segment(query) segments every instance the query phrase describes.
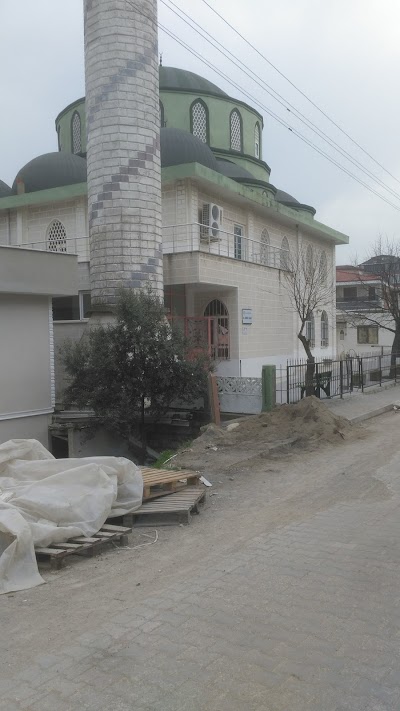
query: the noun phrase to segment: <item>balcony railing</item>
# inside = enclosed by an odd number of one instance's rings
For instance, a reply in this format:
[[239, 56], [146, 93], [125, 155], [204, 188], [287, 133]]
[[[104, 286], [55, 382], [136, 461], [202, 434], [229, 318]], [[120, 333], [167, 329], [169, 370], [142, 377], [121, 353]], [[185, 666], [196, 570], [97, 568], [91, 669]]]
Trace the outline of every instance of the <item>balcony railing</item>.
[[[208, 226], [198, 223], [190, 223], [162, 227], [163, 254], [174, 254], [192, 252], [206, 253], [245, 262], [249, 262], [276, 269], [287, 270], [289, 265], [289, 252], [285, 250], [245, 236], [240, 234], [219, 229], [214, 235], [210, 234], [211, 230]], [[48, 241], [44, 240], [19, 244], [19, 247], [62, 253], [77, 254], [80, 261], [89, 261], [89, 240], [87, 236], [77, 236], [70, 238], [66, 238], [58, 244], [56, 248], [50, 249]]]
[[173, 254], [189, 252], [198, 252], [212, 254], [217, 256], [230, 258], [241, 261], [249, 262], [278, 269], [287, 269], [289, 264], [289, 252], [285, 250], [245, 236], [242, 234], [234, 233], [219, 229], [212, 235], [212, 230], [206, 225], [199, 223], [190, 223], [163, 227], [163, 254]]

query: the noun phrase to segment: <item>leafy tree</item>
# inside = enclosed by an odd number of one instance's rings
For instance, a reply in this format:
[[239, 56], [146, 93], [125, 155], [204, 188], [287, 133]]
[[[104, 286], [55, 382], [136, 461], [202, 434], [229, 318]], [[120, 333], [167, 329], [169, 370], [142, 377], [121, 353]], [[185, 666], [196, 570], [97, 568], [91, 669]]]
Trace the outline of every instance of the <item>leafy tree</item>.
[[139, 435], [144, 453], [146, 445], [146, 423], [158, 421], [175, 400], [190, 402], [206, 393], [208, 372], [211, 366], [207, 355], [191, 353], [190, 345], [179, 326], [171, 326], [166, 319], [164, 309], [157, 296], [149, 292], [136, 292], [129, 290], [121, 290], [114, 308], [114, 319], [107, 325], [92, 326], [79, 342], [67, 342], [64, 346], [62, 356], [69, 382], [64, 394], [67, 404], [93, 410], [99, 423], [116, 432], [128, 441], [133, 449], [135, 436]]

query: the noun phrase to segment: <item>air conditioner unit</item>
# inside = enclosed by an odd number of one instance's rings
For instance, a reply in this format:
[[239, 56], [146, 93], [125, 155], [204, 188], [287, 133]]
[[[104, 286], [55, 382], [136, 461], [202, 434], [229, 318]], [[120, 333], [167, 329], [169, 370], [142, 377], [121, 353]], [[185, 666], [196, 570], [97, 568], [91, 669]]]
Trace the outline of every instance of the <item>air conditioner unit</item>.
[[222, 208], [216, 204], [210, 203], [204, 203], [202, 209], [201, 229], [200, 227], [201, 238], [210, 241], [217, 241], [219, 238], [219, 233], [222, 227]]

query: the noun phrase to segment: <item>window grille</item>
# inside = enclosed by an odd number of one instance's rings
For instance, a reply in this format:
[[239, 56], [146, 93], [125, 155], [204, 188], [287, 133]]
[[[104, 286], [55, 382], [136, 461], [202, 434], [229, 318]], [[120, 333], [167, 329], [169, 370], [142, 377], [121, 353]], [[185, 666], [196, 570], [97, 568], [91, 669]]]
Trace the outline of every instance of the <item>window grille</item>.
[[78, 112], [74, 112], [72, 119], [71, 125], [72, 141], [72, 151], [75, 155], [82, 152], [81, 131], [81, 121], [80, 116]]
[[305, 327], [305, 334], [307, 339], [310, 343], [310, 348], [316, 347], [315, 346], [315, 324], [314, 315], [310, 314], [306, 322]]
[[210, 342], [211, 350], [211, 354], [214, 359], [225, 360], [229, 359], [230, 355], [229, 336], [229, 314], [225, 305], [219, 299], [213, 299], [207, 306], [204, 312], [204, 316], [210, 318], [211, 324]]
[[66, 230], [64, 226], [60, 221], [56, 219], [51, 224], [48, 229], [47, 238], [47, 247], [48, 251], [59, 252], [67, 253], [67, 235]]
[[240, 114], [238, 110], [234, 109], [231, 114], [230, 119], [230, 145], [232, 150], [241, 151], [242, 149], [242, 123]]
[[328, 347], [329, 343], [329, 325], [327, 313], [324, 310], [321, 315], [321, 347]]
[[264, 229], [261, 234], [260, 256], [260, 260], [261, 264], [265, 265], [269, 265], [270, 257], [270, 238], [267, 229]]
[[203, 102], [199, 100], [195, 102], [192, 106], [191, 111], [191, 116], [192, 134], [201, 140], [202, 142], [207, 143], [208, 131], [208, 118], [207, 109]]
[[165, 127], [165, 123], [164, 108], [163, 104], [160, 100], [159, 102], [160, 121], [160, 127]]
[[256, 158], [260, 158], [260, 127], [258, 123], [258, 121], [255, 125], [255, 134], [254, 138], [255, 144], [255, 156]]
[[288, 241], [286, 237], [285, 236], [282, 240], [281, 246], [280, 259], [280, 269], [283, 270], [289, 270], [289, 245]]

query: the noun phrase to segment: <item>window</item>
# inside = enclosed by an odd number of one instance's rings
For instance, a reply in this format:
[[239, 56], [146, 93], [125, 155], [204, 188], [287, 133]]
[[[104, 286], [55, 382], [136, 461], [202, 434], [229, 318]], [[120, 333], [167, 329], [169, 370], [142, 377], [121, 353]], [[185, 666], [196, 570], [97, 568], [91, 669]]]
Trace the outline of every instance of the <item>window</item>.
[[349, 301], [358, 299], [357, 298], [357, 287], [343, 287], [343, 297], [344, 301]]
[[313, 261], [314, 263], [313, 249], [311, 245], [307, 245], [306, 255], [305, 274], [306, 278], [310, 279], [310, 281], [313, 277]]
[[286, 237], [285, 236], [282, 240], [281, 246], [280, 259], [280, 269], [285, 270], [289, 270], [289, 245], [288, 241]]
[[231, 149], [237, 151], [242, 152], [242, 121], [241, 116], [238, 110], [234, 109], [231, 113], [230, 118], [230, 145]]
[[79, 113], [75, 111], [72, 117], [71, 124], [71, 135], [72, 151], [75, 155], [82, 152], [81, 129], [81, 121]]
[[328, 347], [329, 343], [329, 325], [327, 313], [324, 310], [321, 315], [321, 347]]
[[91, 297], [90, 292], [79, 292], [79, 295], [64, 297], [56, 297], [52, 299], [53, 313], [53, 321], [77, 321], [89, 318], [89, 313], [91, 306]]
[[206, 104], [201, 99], [197, 99], [191, 106], [191, 112], [190, 117], [192, 134], [201, 140], [202, 142], [207, 143], [208, 141], [209, 128], [208, 121], [208, 110]]
[[344, 329], [341, 329], [339, 334], [339, 338], [342, 342], [343, 341], [345, 337], [345, 333]]
[[373, 301], [377, 299], [376, 288], [374, 287], [369, 287], [368, 292], [368, 296], [369, 300]]
[[315, 324], [314, 315], [310, 314], [305, 324], [305, 334], [307, 339], [310, 343], [310, 347], [313, 348], [315, 345]]
[[256, 122], [255, 127], [255, 134], [254, 138], [255, 148], [255, 156], [256, 158], [260, 158], [260, 127], [258, 122]]
[[320, 271], [320, 277], [322, 284], [326, 285], [327, 281], [327, 272], [328, 274], [327, 265], [327, 261], [326, 252], [322, 250], [320, 258], [320, 263], [319, 267]]
[[63, 224], [56, 218], [50, 225], [47, 232], [47, 250], [50, 251], [67, 253], [67, 235], [66, 230]]
[[243, 227], [240, 225], [234, 225], [234, 258], [240, 260], [244, 258], [243, 241]]
[[357, 326], [357, 344], [378, 344], [378, 326]]
[[260, 256], [260, 260], [261, 264], [265, 265], [269, 265], [270, 257], [270, 238], [267, 229], [264, 229], [261, 234]]
[[165, 127], [166, 123], [165, 125], [164, 108], [163, 104], [160, 100], [159, 103], [160, 121], [160, 126], [163, 127]]
[[210, 340], [211, 356], [215, 359], [225, 360], [229, 359], [229, 315], [226, 307], [219, 299], [213, 299], [207, 306], [204, 312], [204, 316], [210, 318]]

